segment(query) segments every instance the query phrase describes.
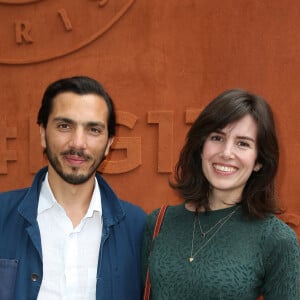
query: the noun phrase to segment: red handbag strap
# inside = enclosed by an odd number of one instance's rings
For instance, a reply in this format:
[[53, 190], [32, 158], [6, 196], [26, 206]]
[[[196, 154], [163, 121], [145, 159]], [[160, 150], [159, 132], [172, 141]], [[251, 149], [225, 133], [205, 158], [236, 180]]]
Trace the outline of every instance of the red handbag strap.
[[[163, 205], [160, 209], [160, 210], [157, 217], [153, 233], [152, 240], [153, 241], [158, 234], [160, 230], [161, 225], [165, 214], [166, 208], [167, 210], [167, 205]], [[150, 298], [150, 291], [151, 287], [149, 271], [149, 267], [148, 266], [146, 277], [146, 279], [144, 291], [144, 295], [143, 300], [149, 300]]]

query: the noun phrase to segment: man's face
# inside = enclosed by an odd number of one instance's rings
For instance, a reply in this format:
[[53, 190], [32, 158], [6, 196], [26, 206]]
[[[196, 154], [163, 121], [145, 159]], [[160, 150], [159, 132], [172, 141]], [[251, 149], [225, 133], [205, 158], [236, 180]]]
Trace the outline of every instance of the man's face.
[[87, 181], [94, 175], [100, 164], [107, 154], [112, 143], [113, 139], [108, 137], [108, 109], [106, 104], [102, 97], [94, 94], [79, 95], [71, 92], [65, 92], [57, 95], [54, 99], [52, 111], [49, 116], [46, 128], [40, 127], [41, 137], [41, 143], [47, 155], [49, 162], [49, 180], [51, 177], [58, 177], [71, 184], [81, 184]]

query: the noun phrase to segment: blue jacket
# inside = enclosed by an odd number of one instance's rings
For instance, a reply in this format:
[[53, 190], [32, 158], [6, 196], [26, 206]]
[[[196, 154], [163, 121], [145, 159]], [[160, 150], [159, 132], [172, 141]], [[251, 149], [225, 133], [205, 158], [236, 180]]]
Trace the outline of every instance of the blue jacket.
[[[46, 167], [37, 173], [30, 188], [0, 193], [0, 299], [30, 300], [37, 299], [43, 276], [42, 251], [40, 234], [37, 219], [37, 212], [38, 202], [41, 185], [47, 171]], [[145, 222], [146, 214], [138, 207], [119, 199], [101, 176], [96, 174], [100, 187], [102, 203], [103, 229], [98, 262], [96, 294], [96, 300], [140, 300], [142, 293], [141, 289], [140, 262], [140, 256], [141, 240]]]

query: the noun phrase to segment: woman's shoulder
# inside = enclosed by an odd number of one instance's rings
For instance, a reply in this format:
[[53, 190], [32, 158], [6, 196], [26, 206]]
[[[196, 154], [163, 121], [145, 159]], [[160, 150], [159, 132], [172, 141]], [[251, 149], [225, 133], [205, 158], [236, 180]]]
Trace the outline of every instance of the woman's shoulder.
[[299, 245], [297, 236], [294, 230], [275, 215], [270, 215], [270, 216], [261, 221], [260, 225], [261, 229], [261, 237], [269, 246], [274, 247], [286, 247], [288, 248], [293, 247], [298, 249]]
[[264, 220], [262, 224], [263, 227], [266, 227], [271, 234], [278, 234], [286, 236], [286, 235], [290, 235], [294, 236], [296, 235], [293, 229], [278, 217], [274, 215], [271, 215], [264, 219]]
[[160, 210], [163, 206], [166, 206], [166, 210], [165, 215], [166, 218], [172, 218], [183, 213], [185, 210], [184, 204], [182, 202], [181, 204], [175, 205], [169, 205], [165, 204], [155, 209], [149, 213], [147, 219], [148, 223], [155, 223], [156, 220]]
[[153, 211], [152, 210], [148, 216], [157, 216], [161, 208], [165, 206], [166, 208], [166, 212], [168, 212], [168, 214], [172, 214], [180, 212], [184, 210], [185, 209], [184, 204], [185, 203], [179, 203], [181, 204], [173, 205], [163, 204], [163, 205], [157, 208], [156, 207]]

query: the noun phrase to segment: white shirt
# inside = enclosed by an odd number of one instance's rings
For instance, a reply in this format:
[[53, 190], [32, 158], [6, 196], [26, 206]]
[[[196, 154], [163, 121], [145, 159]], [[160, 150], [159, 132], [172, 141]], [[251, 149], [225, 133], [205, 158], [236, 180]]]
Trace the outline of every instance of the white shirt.
[[101, 197], [96, 178], [92, 198], [87, 213], [78, 225], [74, 229], [71, 221], [66, 214], [62, 206], [56, 201], [49, 185], [47, 174], [41, 188], [39, 199], [37, 220], [40, 228], [43, 258], [43, 279], [37, 300], [91, 300], [96, 299], [96, 279], [98, 260], [102, 229], [102, 216]]

